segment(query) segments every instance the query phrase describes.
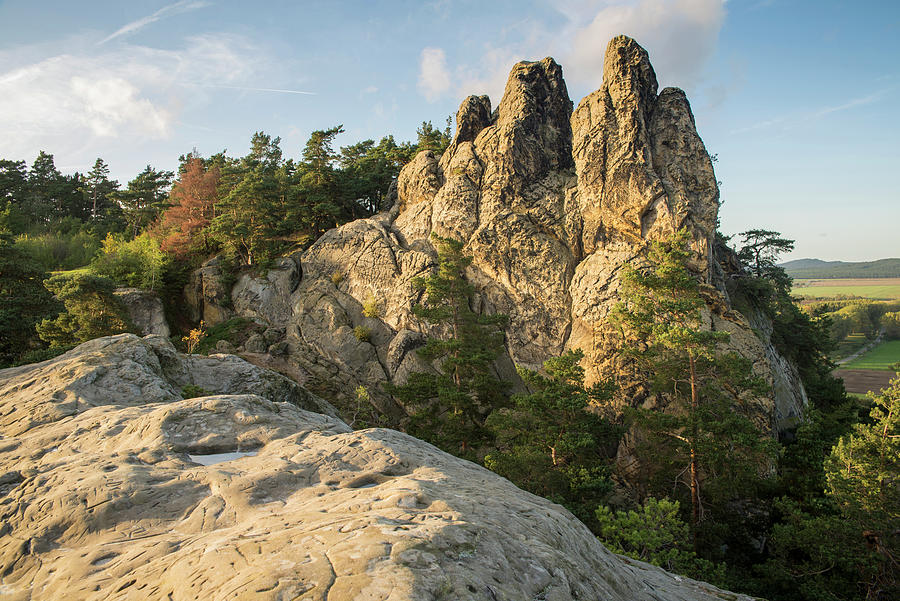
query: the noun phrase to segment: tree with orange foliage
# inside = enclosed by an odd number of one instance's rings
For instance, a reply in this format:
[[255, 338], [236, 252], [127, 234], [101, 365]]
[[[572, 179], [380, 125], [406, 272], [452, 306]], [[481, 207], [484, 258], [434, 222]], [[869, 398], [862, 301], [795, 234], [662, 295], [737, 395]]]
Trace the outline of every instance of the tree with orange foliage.
[[218, 199], [217, 188], [220, 177], [219, 167], [214, 164], [209, 167], [202, 158], [191, 156], [183, 165], [178, 179], [173, 186], [169, 200], [172, 206], [165, 212], [162, 222], [163, 229], [166, 233], [161, 243], [161, 249], [181, 257], [199, 247], [193, 238], [199, 234], [203, 237], [200, 246], [204, 252], [209, 251], [209, 240], [205, 230], [215, 215], [215, 205]]

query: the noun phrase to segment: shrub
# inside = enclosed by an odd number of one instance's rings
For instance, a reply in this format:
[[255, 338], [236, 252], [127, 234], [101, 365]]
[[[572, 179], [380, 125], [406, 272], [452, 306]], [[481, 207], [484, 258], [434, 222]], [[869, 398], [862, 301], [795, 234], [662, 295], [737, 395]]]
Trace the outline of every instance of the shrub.
[[337, 286], [343, 281], [344, 277], [343, 273], [336, 270], [331, 274], [330, 278], [332, 283]]
[[109, 234], [103, 242], [101, 253], [90, 265], [95, 273], [109, 278], [119, 284], [150, 290], [154, 290], [162, 281], [163, 276], [170, 263], [170, 258], [161, 251], [158, 242], [145, 233], [130, 241], [126, 241], [120, 236]]
[[371, 342], [371, 332], [370, 328], [360, 325], [355, 327], [353, 331], [354, 335], [359, 341], [364, 342]]
[[196, 398], [200, 397], [209, 396], [210, 392], [206, 390], [199, 386], [193, 385], [187, 385], [181, 388], [181, 392], [184, 399]]
[[380, 313], [377, 301], [374, 296], [370, 296], [363, 302], [363, 308], [362, 312], [365, 317], [372, 318], [380, 318]]
[[257, 326], [252, 320], [240, 317], [236, 317], [210, 327], [204, 332], [204, 336], [194, 348], [194, 352], [200, 354], [208, 354], [215, 350], [217, 343], [221, 340], [225, 340], [236, 346], [243, 342]]
[[80, 343], [98, 337], [133, 331], [124, 306], [113, 293], [115, 286], [109, 279], [82, 273], [74, 275], [58, 275], [45, 280], [45, 286], [64, 306], [65, 310], [54, 319], [44, 319], [36, 328], [41, 339], [53, 346], [63, 346]]
[[182, 341], [187, 345], [187, 354], [192, 354], [202, 340], [206, 336], [206, 332], [204, 330], [205, 322], [201, 321], [198, 327], [191, 330], [187, 336], [182, 337]]
[[725, 576], [724, 565], [713, 563], [697, 556], [692, 547], [689, 527], [679, 516], [679, 503], [665, 498], [658, 500], [650, 496], [638, 511], [613, 511], [605, 506], [597, 507], [596, 516], [600, 526], [600, 540], [612, 551], [665, 568], [670, 571], [715, 583], [723, 583]]

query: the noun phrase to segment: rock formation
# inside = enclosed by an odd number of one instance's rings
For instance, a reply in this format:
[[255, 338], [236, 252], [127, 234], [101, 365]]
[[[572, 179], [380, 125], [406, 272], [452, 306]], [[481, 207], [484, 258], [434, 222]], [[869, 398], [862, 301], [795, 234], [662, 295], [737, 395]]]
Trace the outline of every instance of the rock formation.
[[[164, 599], [331, 600], [369, 599], [398, 601], [531, 599], [680, 600], [748, 599], [610, 553], [564, 508], [522, 491], [495, 474], [394, 430], [373, 429], [354, 432], [332, 414], [330, 406], [285, 378], [254, 367], [233, 356], [198, 357], [178, 354], [164, 338], [123, 335], [93, 340], [51, 361], [0, 371], [0, 596], [11, 601]], [[189, 384], [213, 395], [184, 399], [181, 390]]]
[[[572, 110], [560, 66], [548, 58], [538, 62], [520, 62], [512, 68], [502, 101], [492, 113], [488, 97], [468, 97], [458, 110], [456, 135], [442, 156], [422, 151], [398, 176], [394, 206], [388, 211], [328, 232], [299, 258], [286, 259], [265, 277], [240, 283], [232, 295], [238, 313], [285, 329], [288, 357], [315, 389], [341, 402], [358, 385], [368, 386], [373, 403], [390, 416], [402, 413], [374, 382], [389, 380], [401, 383], [412, 368], [419, 369], [415, 333], [424, 331], [410, 310], [420, 297], [410, 282], [436, 265], [430, 233], [465, 241], [464, 252], [475, 258], [467, 276], [478, 287], [478, 310], [508, 314], [507, 344], [509, 359], [497, 368], [514, 380], [513, 363], [533, 368], [569, 348], [583, 349], [588, 382], [623, 372], [607, 317], [618, 298], [619, 274], [625, 263], [643, 262], [649, 244], [685, 227], [691, 232], [695, 268], [709, 304], [704, 316], [710, 328], [731, 332], [731, 347], [753, 361], [756, 372], [769, 382], [771, 393], [755, 402], [759, 426], [774, 432], [791, 427], [802, 413], [806, 397], [796, 371], [769, 342], [766, 323], [754, 323], [733, 308], [713, 244], [718, 206], [718, 190], [711, 162], [698, 133], [684, 92], [669, 87], [660, 92], [647, 53], [635, 41], [621, 35], [608, 44], [602, 86]], [[638, 382], [621, 381], [624, 402], [640, 403], [647, 394]], [[369, 342], [356, 340], [352, 329], [362, 324], [372, 332]], [[362, 304], [375, 302], [380, 318], [364, 317]]]
[[170, 329], [166, 320], [162, 302], [156, 294], [135, 288], [120, 288], [115, 290], [114, 294], [125, 306], [130, 320], [142, 335], [158, 335], [164, 337], [169, 337]]

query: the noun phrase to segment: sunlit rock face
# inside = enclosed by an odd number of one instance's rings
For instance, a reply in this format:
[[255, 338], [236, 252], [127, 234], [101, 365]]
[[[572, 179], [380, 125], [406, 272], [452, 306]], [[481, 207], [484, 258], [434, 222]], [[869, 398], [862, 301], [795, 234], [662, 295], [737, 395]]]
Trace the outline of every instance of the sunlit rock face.
[[[121, 601], [142, 599], [353, 600], [418, 601], [424, 599], [478, 600], [517, 599], [693, 600], [748, 599], [609, 553], [586, 528], [562, 507], [520, 490], [501, 477], [397, 431], [381, 429], [351, 431], [328, 404], [287, 379], [228, 355], [205, 357], [181, 355], [163, 338], [123, 335], [89, 341], [56, 360], [0, 371], [0, 595], [3, 599]], [[204, 389], [210, 396], [183, 399], [187, 385]]]
[[[241, 310], [286, 329], [290, 360], [312, 387], [343, 404], [353, 404], [353, 390], [365, 385], [374, 404], [387, 415], [402, 416], [402, 409], [373, 382], [389, 380], [401, 384], [410, 370], [423, 370], [409, 334], [426, 330], [410, 309], [422, 298], [411, 282], [434, 268], [436, 259], [431, 234], [462, 240], [473, 261], [467, 275], [478, 289], [477, 310], [509, 314], [507, 357], [496, 365], [500, 376], [516, 381], [514, 364], [535, 368], [567, 349], [582, 348], [588, 382], [615, 376], [621, 389], [620, 403], [641, 404], [649, 393], [641, 381], [631, 378], [617, 351], [621, 343], [608, 323], [609, 311], [617, 301], [623, 265], [644, 263], [649, 244], [685, 227], [690, 232], [694, 271], [702, 283], [708, 307], [703, 315], [708, 327], [731, 332], [731, 346], [753, 362], [756, 372], [770, 384], [769, 395], [748, 401], [761, 428], [775, 432], [795, 425], [806, 401], [797, 371], [779, 355], [768, 339], [769, 326], [733, 309], [713, 245], [719, 194], [711, 161], [697, 132], [689, 103], [681, 89], [660, 90], [646, 51], [631, 39], [621, 35], [609, 42], [601, 87], [572, 108], [560, 66], [552, 59], [515, 64], [501, 101], [494, 111], [486, 95], [465, 98], [457, 114], [457, 133], [443, 156], [422, 151], [399, 175], [393, 208], [368, 219], [355, 221], [327, 233], [300, 257], [302, 276], [290, 295], [289, 312], [283, 296], [268, 294], [261, 280], [254, 295], [261, 301]], [[292, 263], [267, 276], [274, 282], [292, 280], [298, 268]], [[352, 332], [357, 325], [372, 331], [370, 342], [358, 341]], [[378, 317], [366, 317], [361, 309], [368, 300], [377, 303]]]

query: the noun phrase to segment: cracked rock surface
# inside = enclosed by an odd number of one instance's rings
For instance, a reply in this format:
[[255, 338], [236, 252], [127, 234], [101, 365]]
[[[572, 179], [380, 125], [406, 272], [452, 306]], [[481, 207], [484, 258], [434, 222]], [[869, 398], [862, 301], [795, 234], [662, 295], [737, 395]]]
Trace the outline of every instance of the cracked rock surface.
[[[177, 354], [163, 338], [123, 335], [89, 341], [57, 359], [0, 372], [0, 597], [15, 601], [53, 599], [108, 601], [147, 599], [342, 600], [468, 600], [529, 599], [682, 600], [745, 599], [609, 552], [563, 507], [521, 491], [501, 477], [404, 434], [383, 428], [352, 432], [343, 422], [326, 413], [331, 407], [281, 378], [228, 355], [201, 358]], [[186, 373], [203, 374], [203, 386], [221, 385], [212, 396], [182, 399], [178, 389]], [[221, 453], [225, 461], [202, 466], [203, 456]]]

